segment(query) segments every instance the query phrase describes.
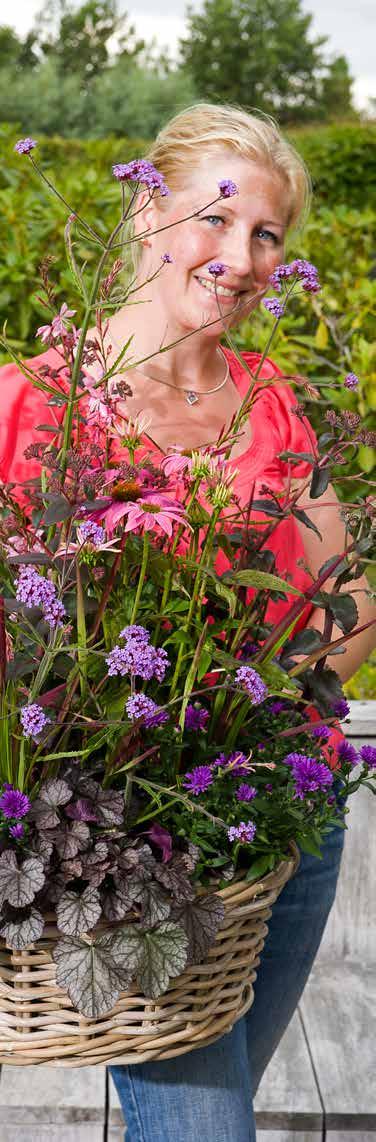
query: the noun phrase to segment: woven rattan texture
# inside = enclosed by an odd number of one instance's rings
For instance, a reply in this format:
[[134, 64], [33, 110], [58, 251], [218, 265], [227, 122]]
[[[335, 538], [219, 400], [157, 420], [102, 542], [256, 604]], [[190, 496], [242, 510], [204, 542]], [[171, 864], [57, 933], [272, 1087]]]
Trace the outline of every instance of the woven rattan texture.
[[271, 914], [271, 907], [286, 882], [297, 868], [297, 853], [261, 880], [250, 884], [238, 880], [219, 892], [225, 906], [225, 916], [215, 942], [204, 962], [188, 969], [170, 984], [168, 991], [157, 1001], [145, 998], [136, 988], [122, 992], [116, 1005], [106, 1017], [87, 1019], [77, 1013], [66, 994], [57, 986], [51, 950], [59, 935], [52, 918], [47, 921], [43, 937], [35, 944], [20, 952], [11, 951], [0, 939], [0, 1063], [18, 1065], [43, 1065], [74, 1067], [112, 1062], [130, 1064], [175, 1056], [209, 1044], [225, 1033], [252, 1005], [256, 969], [268, 930], [266, 922]]

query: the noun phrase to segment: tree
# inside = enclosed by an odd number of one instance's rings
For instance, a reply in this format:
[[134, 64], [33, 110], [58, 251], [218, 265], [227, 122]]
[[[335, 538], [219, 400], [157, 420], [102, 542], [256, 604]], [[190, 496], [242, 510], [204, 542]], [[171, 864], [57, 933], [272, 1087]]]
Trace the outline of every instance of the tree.
[[323, 118], [328, 120], [343, 118], [353, 113], [352, 98], [352, 93], [353, 81], [350, 75], [347, 61], [344, 56], [338, 56], [330, 65], [327, 73], [322, 80], [321, 94]]
[[201, 97], [213, 100], [235, 102], [247, 107], [255, 107], [278, 116], [279, 122], [302, 121], [313, 118], [322, 111], [321, 90], [321, 79], [328, 69], [323, 56], [323, 48], [327, 41], [326, 37], [310, 38], [312, 16], [301, 11], [301, 0], [206, 0], [200, 13], [188, 7], [188, 37], [179, 42], [183, 67], [189, 71]]
[[129, 58], [136, 56], [144, 47], [143, 41], [136, 40], [134, 28], [127, 25], [127, 17], [118, 15], [116, 0], [88, 0], [77, 9], [73, 9], [67, 0], [60, 0], [54, 10], [59, 21], [56, 28], [56, 16], [49, 26], [50, 4], [41, 12], [42, 26], [48, 29], [46, 38], [40, 43], [44, 54], [55, 58], [62, 75], [73, 73], [79, 74], [87, 81], [101, 74], [109, 64], [111, 41], [117, 40], [118, 53]]

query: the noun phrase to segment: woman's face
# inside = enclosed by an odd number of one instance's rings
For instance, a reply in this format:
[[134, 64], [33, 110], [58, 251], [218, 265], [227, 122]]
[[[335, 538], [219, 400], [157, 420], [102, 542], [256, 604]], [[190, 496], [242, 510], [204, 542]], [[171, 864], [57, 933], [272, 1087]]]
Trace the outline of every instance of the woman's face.
[[[192, 212], [198, 212], [195, 217], [160, 233], [149, 236], [150, 246], [142, 260], [140, 278], [156, 269], [163, 254], [169, 252], [173, 264], [166, 264], [152, 287], [153, 301], [158, 310], [158, 320], [164, 323], [170, 334], [174, 331], [182, 335], [205, 324], [214, 322], [206, 332], [217, 337], [222, 321], [216, 319], [219, 304], [226, 326], [236, 323], [256, 306], [268, 287], [268, 278], [278, 264], [283, 261], [284, 243], [289, 211], [288, 190], [282, 177], [259, 162], [252, 162], [229, 151], [202, 160], [189, 177], [183, 190], [172, 192], [163, 211], [158, 210], [158, 203], [151, 203], [140, 215], [142, 228], [149, 226], [151, 230], [174, 223]], [[219, 195], [218, 182], [225, 178], [233, 179], [240, 192], [205, 209], [205, 204], [213, 201]], [[217, 279], [218, 302], [214, 290], [214, 279], [207, 269], [212, 261], [225, 263], [226, 272]]]

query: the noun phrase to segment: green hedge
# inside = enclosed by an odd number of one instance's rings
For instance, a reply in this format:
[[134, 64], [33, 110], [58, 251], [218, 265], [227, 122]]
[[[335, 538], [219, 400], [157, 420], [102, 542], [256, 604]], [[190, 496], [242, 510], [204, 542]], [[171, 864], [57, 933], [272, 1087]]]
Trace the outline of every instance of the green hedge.
[[325, 127], [314, 127], [289, 131], [288, 136], [304, 159], [310, 171], [313, 183], [315, 201], [329, 206], [344, 205], [355, 208], [376, 207], [376, 121], [362, 124], [335, 124]]

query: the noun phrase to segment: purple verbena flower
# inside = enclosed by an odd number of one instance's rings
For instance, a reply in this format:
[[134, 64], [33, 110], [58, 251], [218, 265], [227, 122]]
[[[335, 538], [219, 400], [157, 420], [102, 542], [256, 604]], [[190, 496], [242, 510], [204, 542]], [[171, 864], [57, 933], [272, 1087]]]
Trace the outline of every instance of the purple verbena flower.
[[9, 827], [9, 834], [15, 839], [21, 839], [24, 835], [24, 828], [21, 823], [17, 823], [14, 825]]
[[276, 298], [270, 299], [268, 298], [263, 300], [263, 305], [274, 317], [279, 319], [283, 316], [285, 312], [285, 308], [283, 304]]
[[235, 678], [235, 683], [246, 691], [251, 700], [252, 704], [257, 705], [265, 701], [268, 692], [265, 684], [256, 670], [249, 666], [243, 665], [236, 671]]
[[235, 182], [230, 179], [221, 179], [218, 184], [221, 196], [221, 197], [226, 198], [233, 196], [239, 193], [238, 187]]
[[320, 290], [320, 285], [317, 268], [305, 259], [295, 259], [292, 263], [279, 264], [269, 278], [269, 282], [277, 292], [281, 292], [282, 286], [282, 282], [292, 277], [301, 282], [303, 290], [315, 293]]
[[192, 704], [188, 704], [186, 709], [185, 718], [185, 729], [189, 731], [195, 731], [205, 730], [206, 728], [209, 717], [209, 713], [206, 709], [197, 707]]
[[18, 154], [28, 154], [37, 146], [37, 142], [30, 137], [25, 138], [20, 140], [15, 144], [14, 149]]
[[44, 712], [43, 708], [36, 703], [32, 703], [22, 708], [20, 715], [20, 719], [25, 737], [30, 737], [37, 739], [47, 724], [50, 724], [50, 718]]
[[117, 674], [124, 676], [128, 673], [148, 681], [155, 676], [159, 682], [163, 681], [169, 661], [166, 651], [161, 648], [156, 649], [138, 636], [127, 638], [126, 645], [122, 647], [116, 645], [105, 660], [109, 668], [108, 675], [113, 676]]
[[161, 195], [165, 196], [170, 193], [162, 175], [156, 169], [153, 164], [143, 159], [139, 159], [124, 163], [114, 164], [112, 168], [114, 177], [120, 182], [137, 182], [147, 186], [149, 190], [159, 189]]
[[88, 542], [92, 543], [95, 547], [99, 547], [105, 540], [105, 532], [104, 528], [93, 521], [89, 520], [79, 525], [80, 540], [85, 543]]
[[12, 787], [8, 786], [2, 794], [0, 798], [0, 809], [4, 817], [9, 818], [19, 818], [25, 816], [30, 809], [31, 805], [29, 798], [22, 792]]
[[195, 795], [205, 792], [209, 786], [213, 783], [213, 777], [211, 767], [207, 765], [201, 765], [193, 768], [191, 772], [186, 772], [183, 785], [188, 791]]
[[359, 761], [359, 757], [358, 752], [354, 746], [348, 741], [345, 738], [340, 744], [338, 750], [338, 756], [340, 761], [345, 764], [348, 763], [353, 766], [357, 765]]
[[251, 843], [253, 840], [256, 833], [256, 827], [253, 821], [246, 822], [240, 822], [239, 826], [231, 826], [227, 832], [228, 837], [231, 842], [238, 840], [243, 843]]
[[127, 626], [120, 631], [119, 637], [126, 641], [129, 639], [138, 639], [144, 643], [150, 643], [150, 632], [141, 625], [135, 624]]
[[284, 763], [291, 766], [295, 784], [295, 796], [300, 799], [304, 799], [305, 793], [313, 791], [318, 791], [322, 789], [326, 789], [333, 784], [333, 774], [327, 766], [313, 758], [306, 755], [293, 752], [282, 759]]
[[227, 268], [225, 264], [219, 261], [217, 262], [215, 261], [208, 264], [208, 271], [214, 278], [221, 276], [225, 273]]
[[360, 750], [360, 756], [363, 762], [364, 762], [371, 768], [376, 768], [376, 747], [369, 745], [363, 745]]
[[36, 606], [41, 608], [45, 619], [53, 629], [62, 625], [62, 621], [65, 616], [65, 611], [62, 603], [57, 599], [55, 586], [53, 582], [39, 574], [32, 565], [21, 565], [18, 577], [16, 595], [17, 600], [24, 603], [29, 608]]
[[344, 386], [350, 390], [354, 390], [358, 388], [359, 384], [359, 378], [353, 372], [349, 372], [351, 373], [347, 374], [344, 380]]
[[125, 704], [125, 708], [128, 716], [132, 722], [142, 718], [146, 728], [155, 727], [168, 721], [169, 716], [167, 711], [161, 708], [150, 698], [142, 693], [138, 693], [129, 697]]
[[254, 799], [257, 794], [256, 788], [245, 783], [242, 783], [236, 791], [236, 797], [238, 801], [248, 802]]
[[167, 264], [172, 264], [173, 260], [171, 256], [168, 252], [165, 252], [161, 257], [161, 259], [162, 263]]

